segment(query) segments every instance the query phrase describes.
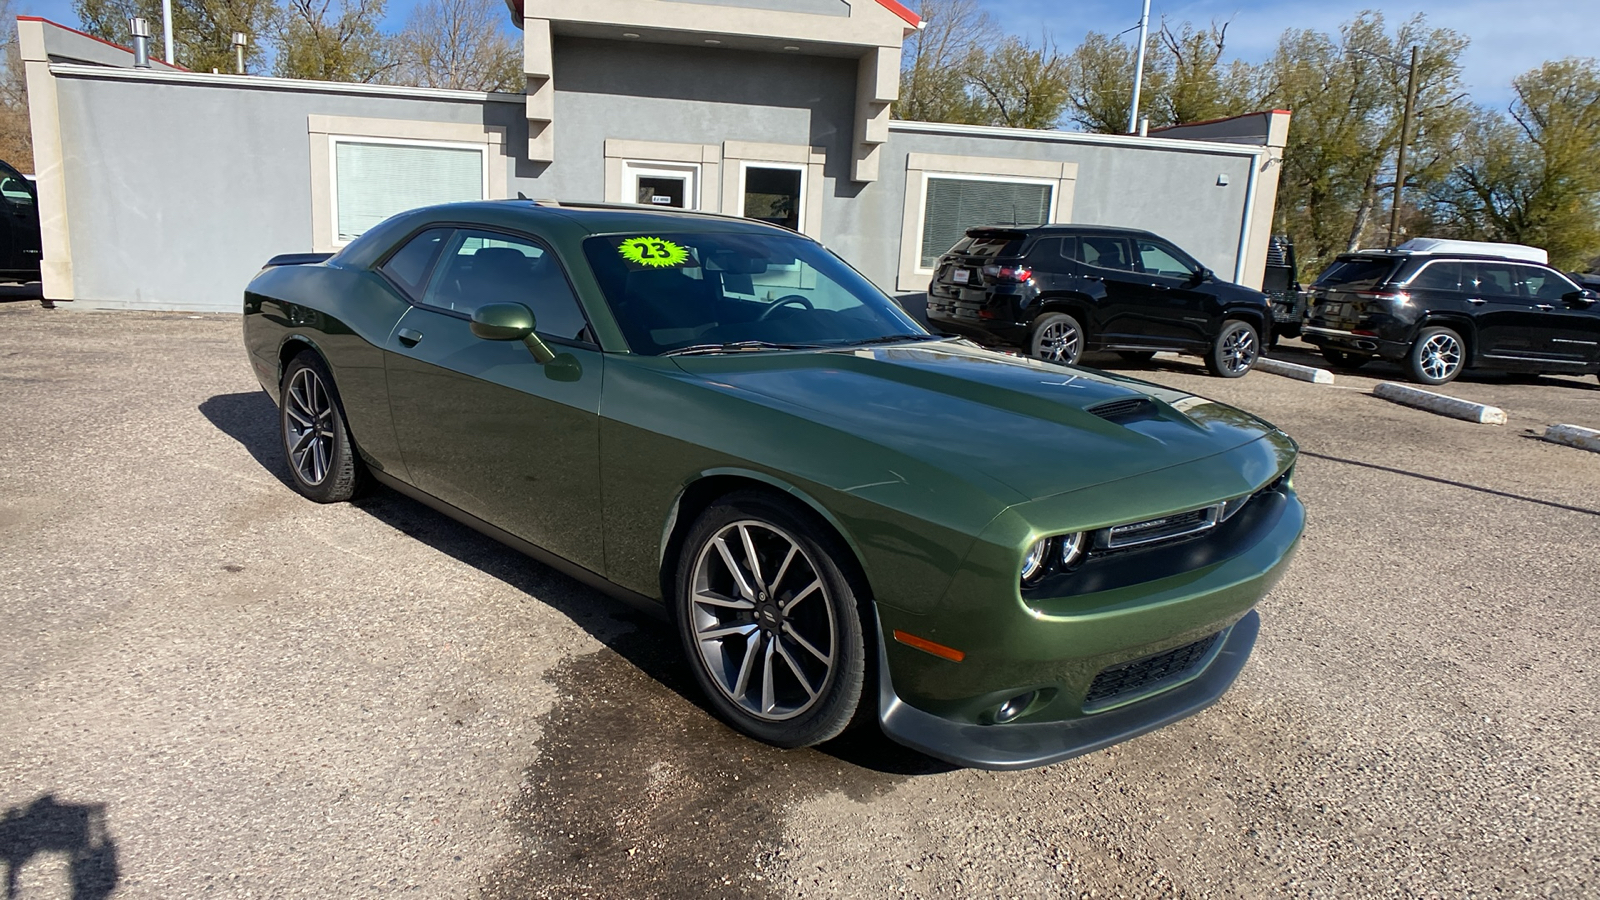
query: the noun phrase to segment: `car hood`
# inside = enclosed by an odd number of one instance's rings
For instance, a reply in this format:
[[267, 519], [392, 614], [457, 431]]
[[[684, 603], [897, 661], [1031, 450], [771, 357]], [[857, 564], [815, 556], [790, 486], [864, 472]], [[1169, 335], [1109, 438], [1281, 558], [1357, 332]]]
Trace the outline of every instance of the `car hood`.
[[1178, 465], [1231, 450], [1276, 431], [1275, 427], [1240, 410], [1179, 391], [1087, 369], [1061, 366], [997, 353], [959, 342], [945, 341], [899, 346], [798, 353], [763, 352], [675, 358], [680, 368], [707, 386], [790, 413], [903, 454], [954, 475], [981, 475], [1016, 492], [1011, 502], [1039, 499]]

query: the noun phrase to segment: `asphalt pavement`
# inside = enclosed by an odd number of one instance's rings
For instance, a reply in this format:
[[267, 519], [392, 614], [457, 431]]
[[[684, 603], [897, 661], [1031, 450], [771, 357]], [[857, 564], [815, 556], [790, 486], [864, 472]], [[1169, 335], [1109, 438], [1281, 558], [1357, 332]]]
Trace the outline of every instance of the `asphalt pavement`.
[[[236, 316], [86, 312], [0, 305], [0, 634], [0, 862], [20, 897], [955, 897], [1598, 896], [1600, 884], [1600, 628], [1592, 611], [1600, 590], [1600, 455], [1538, 441], [1545, 424], [1600, 426], [1600, 382], [1473, 376], [1438, 390], [1506, 409], [1510, 424], [1484, 427], [1374, 399], [1371, 384], [1400, 374], [1380, 362], [1325, 387], [1256, 372], [1234, 382], [1205, 376], [1198, 360], [1087, 361], [1245, 407], [1285, 428], [1304, 450], [1295, 478], [1311, 520], [1291, 572], [1262, 603], [1262, 638], [1241, 679], [1217, 706], [1175, 725], [1090, 756], [1019, 774], [953, 769], [864, 733], [816, 750], [780, 752], [730, 733], [703, 709], [666, 628], [387, 490], [346, 505], [318, 506], [291, 492], [275, 438], [275, 409], [247, 370]], [[1306, 348], [1288, 345], [1282, 358], [1315, 364]]]

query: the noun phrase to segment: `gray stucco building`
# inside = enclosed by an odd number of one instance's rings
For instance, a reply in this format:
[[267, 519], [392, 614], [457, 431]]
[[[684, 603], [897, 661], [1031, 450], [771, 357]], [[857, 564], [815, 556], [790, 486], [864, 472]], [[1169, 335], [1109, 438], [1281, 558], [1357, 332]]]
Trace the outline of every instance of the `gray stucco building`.
[[45, 296], [93, 307], [235, 311], [242, 287], [270, 254], [334, 249], [389, 213], [427, 203], [495, 196], [640, 202], [754, 216], [787, 225], [825, 241], [888, 292], [909, 296], [925, 289], [932, 260], [968, 226], [996, 221], [1097, 223], [1147, 228], [1171, 238], [1225, 278], [1260, 285], [1289, 113], [1276, 111], [1137, 137], [902, 122], [889, 118], [898, 87], [901, 40], [917, 26], [916, 16], [891, 0], [585, 0], [513, 0], [513, 16], [524, 32], [525, 93], [495, 94], [197, 73], [166, 65], [132, 68], [132, 53], [40, 19], [18, 19], [31, 109], [43, 237]]

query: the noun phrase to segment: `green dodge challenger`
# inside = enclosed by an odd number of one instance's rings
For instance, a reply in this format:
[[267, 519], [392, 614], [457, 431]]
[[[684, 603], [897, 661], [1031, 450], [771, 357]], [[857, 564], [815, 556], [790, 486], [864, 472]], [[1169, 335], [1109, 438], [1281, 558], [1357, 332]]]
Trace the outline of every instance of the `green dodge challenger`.
[[1104, 747], [1185, 717], [1216, 701], [1238, 675], [1258, 635], [1257, 602], [1285, 571], [1305, 523], [1292, 480], [1295, 443], [1271, 425], [1229, 406], [1130, 379], [1004, 355], [929, 333], [878, 289], [814, 240], [739, 218], [633, 207], [494, 201], [425, 208], [389, 218], [335, 254], [276, 257], [246, 288], [244, 338], [257, 378], [279, 404], [282, 439], [294, 487], [316, 502], [341, 502], [376, 480], [608, 593], [667, 616], [712, 707], [735, 729], [785, 748], [819, 744], [872, 717], [892, 740], [952, 763], [1003, 770], [1042, 765]]

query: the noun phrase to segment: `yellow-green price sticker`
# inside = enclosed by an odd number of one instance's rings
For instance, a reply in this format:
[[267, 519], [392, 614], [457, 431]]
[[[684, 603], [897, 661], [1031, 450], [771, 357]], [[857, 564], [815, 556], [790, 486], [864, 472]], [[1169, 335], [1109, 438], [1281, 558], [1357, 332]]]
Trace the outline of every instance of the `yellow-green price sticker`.
[[620, 243], [618, 251], [623, 258], [635, 264], [651, 267], [672, 267], [682, 265], [688, 259], [688, 251], [678, 244], [655, 237], [645, 237], [628, 238]]

